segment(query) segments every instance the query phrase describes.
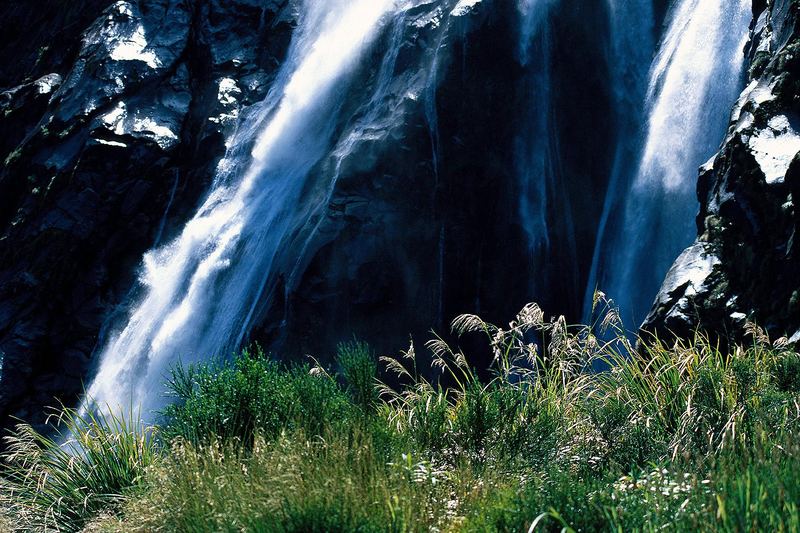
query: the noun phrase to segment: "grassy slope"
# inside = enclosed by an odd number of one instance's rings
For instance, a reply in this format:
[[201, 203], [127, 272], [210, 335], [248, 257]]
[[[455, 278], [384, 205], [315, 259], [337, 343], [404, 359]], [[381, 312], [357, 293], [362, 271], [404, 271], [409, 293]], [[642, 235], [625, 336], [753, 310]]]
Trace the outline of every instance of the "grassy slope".
[[[54, 442], [43, 442], [44, 453], [21, 446], [6, 461], [0, 504], [7, 519], [21, 530], [110, 531], [447, 531], [606, 530], [800, 531], [800, 357], [780, 340], [773, 343], [753, 327], [753, 343], [726, 356], [700, 337], [687, 344], [668, 347], [653, 341], [638, 355], [623, 338], [603, 344], [584, 327], [570, 328], [561, 320], [546, 322], [537, 306], [528, 306], [503, 330], [468, 315], [454, 322], [456, 333], [484, 332], [495, 355], [493, 381], [479, 381], [463, 355], [437, 338], [428, 345], [436, 368], [455, 386], [446, 390], [417, 373], [415, 350], [381, 362], [403, 385], [395, 390], [375, 383], [378, 368], [367, 347], [357, 343], [341, 346], [335, 374], [316, 366], [285, 367], [249, 352], [233, 362], [176, 370], [169, 387], [178, 398], [152, 436], [138, 424], [127, 422], [111, 437], [102, 429], [108, 422], [67, 418], [73, 434], [83, 435], [82, 448], [97, 452], [68, 459]], [[599, 360], [612, 364], [613, 371], [594, 373], [586, 371]], [[527, 342], [533, 334], [544, 341], [541, 351]], [[612, 312], [602, 326], [620, 330]], [[22, 426], [16, 442], [31, 432]], [[42, 486], [47, 497], [36, 496]]]

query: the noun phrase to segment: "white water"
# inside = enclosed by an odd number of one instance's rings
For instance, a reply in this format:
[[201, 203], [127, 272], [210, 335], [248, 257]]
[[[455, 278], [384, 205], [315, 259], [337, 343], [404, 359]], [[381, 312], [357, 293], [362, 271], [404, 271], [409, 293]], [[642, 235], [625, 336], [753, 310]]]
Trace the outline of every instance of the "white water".
[[699, 166], [714, 154], [723, 137], [731, 108], [741, 87], [745, 47], [751, 15], [749, 0], [679, 0], [672, 7], [668, 17], [668, 29], [651, 67], [646, 100], [647, 117], [633, 171], [614, 180], [606, 201], [604, 224], [598, 237], [592, 275], [587, 288], [587, 303], [596, 286], [616, 300], [629, 327], [637, 326], [647, 313], [666, 271], [682, 249], [692, 242], [695, 233], [694, 216], [698, 208], [695, 191]]
[[[169, 366], [221, 355], [236, 348], [248, 331], [255, 307], [266, 288], [268, 273], [280, 247], [304, 215], [296, 205], [313, 166], [327, 153], [347, 82], [347, 76], [380, 29], [386, 16], [395, 6], [396, 0], [306, 0], [290, 51], [273, 89], [258, 110], [243, 124], [230, 146], [235, 147], [222, 162], [208, 197], [174, 242], [145, 254], [140, 279], [143, 293], [123, 326], [101, 351], [99, 370], [88, 391], [85, 409], [93, 404], [103, 408], [134, 403], [146, 414], [163, 403], [162, 388]], [[251, 153], [242, 152], [250, 139], [257, 139]]]

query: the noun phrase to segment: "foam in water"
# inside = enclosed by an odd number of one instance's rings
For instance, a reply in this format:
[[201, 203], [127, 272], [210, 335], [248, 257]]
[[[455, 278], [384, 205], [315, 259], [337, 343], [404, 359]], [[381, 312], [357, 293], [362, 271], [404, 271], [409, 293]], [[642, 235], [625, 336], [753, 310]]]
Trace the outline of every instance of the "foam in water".
[[[220, 355], [235, 348], [246, 334], [256, 303], [265, 289], [267, 274], [280, 246], [305, 213], [295, 207], [312, 168], [326, 153], [341, 106], [337, 96], [351, 70], [377, 33], [386, 14], [395, 7], [396, 0], [307, 0], [287, 59], [270, 94], [260, 108], [241, 127], [229, 153], [221, 163], [208, 197], [174, 242], [145, 254], [140, 280], [144, 290], [123, 328], [111, 338], [100, 354], [100, 367], [87, 395], [86, 409], [92, 403], [102, 408], [132, 401], [146, 413], [162, 404], [161, 388], [170, 365]], [[253, 138], [257, 139], [250, 153], [242, 149]]]
[[595, 263], [587, 292], [593, 291], [596, 285], [616, 300], [628, 325], [638, 325], [647, 313], [666, 271], [683, 248], [690, 244], [694, 236], [694, 215], [697, 209], [695, 193], [697, 170], [716, 150], [724, 135], [730, 109], [741, 87], [744, 52], [752, 10], [748, 0], [682, 0], [672, 7], [667, 31], [651, 68], [647, 94], [647, 118], [641, 137], [641, 149], [631, 177], [620, 179], [616, 187], [610, 190], [606, 203], [608, 223], [598, 238]]

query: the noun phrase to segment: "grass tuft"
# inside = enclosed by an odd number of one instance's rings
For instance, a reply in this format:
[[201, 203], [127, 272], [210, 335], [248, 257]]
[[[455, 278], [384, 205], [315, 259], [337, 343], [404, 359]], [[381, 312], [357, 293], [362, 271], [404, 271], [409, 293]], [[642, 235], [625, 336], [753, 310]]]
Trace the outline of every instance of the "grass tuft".
[[337, 349], [336, 363], [339, 368], [348, 392], [351, 396], [354, 403], [366, 412], [374, 411], [379, 399], [379, 395], [376, 386], [378, 370], [377, 358], [366, 343], [357, 341], [340, 344]]
[[97, 413], [81, 414], [71, 409], [62, 409], [55, 422], [59, 429], [53, 437], [43, 435], [27, 424], [19, 424], [13, 432], [5, 438], [7, 450], [2, 457], [3, 464], [0, 482], [0, 509], [8, 525], [8, 531], [52, 531], [79, 532], [86, 523], [102, 512], [120, 508], [127, 491], [139, 484], [147, 468], [155, 461], [157, 454], [150, 432], [136, 417]]
[[160, 435], [166, 443], [180, 437], [196, 445], [224, 441], [236, 441], [246, 447], [251, 446], [257, 434], [272, 437], [287, 429], [301, 429], [311, 434], [319, 434], [333, 421], [344, 422], [352, 417], [353, 405], [331, 376], [317, 367], [302, 365], [286, 368], [266, 357], [260, 349], [242, 351], [241, 355], [233, 360], [188, 367], [174, 367], [168, 386], [175, 400], [162, 413], [164, 421]]

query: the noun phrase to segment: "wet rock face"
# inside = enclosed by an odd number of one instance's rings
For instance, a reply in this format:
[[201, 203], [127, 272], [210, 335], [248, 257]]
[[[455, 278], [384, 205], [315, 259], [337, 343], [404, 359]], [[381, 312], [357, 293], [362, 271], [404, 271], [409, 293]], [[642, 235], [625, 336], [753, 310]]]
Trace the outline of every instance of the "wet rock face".
[[742, 335], [745, 322], [751, 320], [766, 328], [774, 338], [786, 335], [800, 342], [800, 256], [798, 226], [800, 215], [796, 205], [800, 192], [800, 102], [800, 26], [800, 7], [795, 1], [779, 0], [767, 7], [762, 4], [748, 52], [750, 61], [749, 82], [733, 112], [727, 136], [717, 157], [701, 169], [697, 188], [701, 209], [697, 219], [699, 239], [676, 262], [644, 326], [645, 330], [686, 335], [699, 326], [736, 339]]
[[[263, 98], [287, 49], [295, 21], [295, 8], [288, 0], [269, 2], [248, 0], [200, 2], [161, 0], [86, 2], [43, 2], [35, 7], [14, 1], [0, 8], [11, 21], [34, 32], [29, 43], [22, 33], [3, 42], [20, 44], [19, 57], [42, 56], [34, 67], [26, 68], [13, 61], [2, 61], [0, 99], [0, 156], [5, 162], [0, 173], [0, 352], [3, 358], [0, 380], [0, 418], [4, 426], [9, 415], [40, 421], [42, 406], [55, 404], [54, 397], [73, 404], [89, 374], [92, 354], [116, 315], [113, 310], [128, 301], [143, 252], [176, 232], [207, 187], [239, 113]], [[40, 43], [49, 39], [54, 48], [38, 50]], [[0, 58], [8, 55], [11, 44], [0, 50]]]
[[[553, 44], [546, 62], [560, 66], [551, 73], [554, 85], [563, 88], [552, 101], [530, 89], [519, 55], [520, 18], [514, 1], [485, 0], [478, 2], [424, 2], [407, 13], [397, 38], [389, 28], [356, 85], [374, 88], [391, 38], [401, 42], [386, 102], [371, 129], [360, 133], [356, 124], [343, 124], [340, 143], [332, 153], [348, 152], [345, 158], [325, 161], [315, 172], [336, 174], [328, 206], [308, 244], [286, 246], [305, 249], [298, 268], [294, 257], [285, 268], [254, 335], [277, 353], [327, 355], [336, 343], [356, 336], [369, 341], [379, 351], [391, 353], [407, 346], [409, 335], [427, 341], [431, 327], [443, 333], [453, 316], [474, 311], [489, 320], [504, 321], [532, 298], [542, 302], [553, 312], [577, 318], [580, 312], [579, 286], [589, 272], [594, 235], [602, 206], [574, 191], [602, 190], [612, 162], [607, 136], [612, 104], [608, 86], [608, 67], [603, 58], [607, 35], [599, 21], [606, 19], [605, 2], [584, 2], [580, 8], [553, 11]], [[515, 148], [529, 128], [529, 113], [553, 113], [555, 145], [568, 146], [561, 195], [551, 204], [552, 248], [533, 258], [519, 212], [520, 184]], [[574, 239], [563, 220], [571, 216], [579, 234]], [[353, 109], [342, 116], [363, 116], [363, 110]], [[593, 159], [577, 156], [593, 152]]]

